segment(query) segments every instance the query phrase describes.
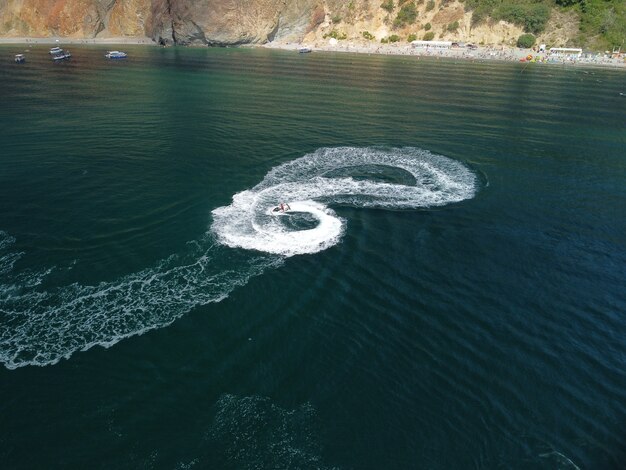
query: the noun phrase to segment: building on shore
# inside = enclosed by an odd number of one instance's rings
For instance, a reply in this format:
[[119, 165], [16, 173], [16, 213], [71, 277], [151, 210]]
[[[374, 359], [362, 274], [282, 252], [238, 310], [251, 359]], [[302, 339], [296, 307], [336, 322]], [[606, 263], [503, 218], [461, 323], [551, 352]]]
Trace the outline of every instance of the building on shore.
[[420, 40], [416, 40], [411, 42], [412, 46], [415, 47], [440, 48], [438, 49], [449, 49], [453, 46], [451, 41], [430, 41]]
[[554, 47], [549, 50], [550, 55], [554, 56], [558, 56], [566, 58], [580, 58], [582, 54], [582, 48], [570, 48]]

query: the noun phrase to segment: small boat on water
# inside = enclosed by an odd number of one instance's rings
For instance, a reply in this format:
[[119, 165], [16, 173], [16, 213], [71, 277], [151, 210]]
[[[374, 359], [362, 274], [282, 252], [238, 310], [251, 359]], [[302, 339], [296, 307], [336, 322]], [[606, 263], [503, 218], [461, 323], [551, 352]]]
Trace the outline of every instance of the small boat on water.
[[111, 59], [123, 59], [128, 57], [127, 53], [120, 51], [108, 51], [105, 55], [106, 58]]
[[299, 53], [308, 53], [312, 52], [312, 49], [308, 47], [300, 47], [298, 50]]
[[63, 50], [59, 47], [58, 46], [50, 49], [49, 54], [51, 55], [55, 55], [63, 52]]
[[275, 215], [284, 214], [292, 209], [291, 208], [288, 203], [282, 203], [282, 202], [277, 206], [273, 207], [270, 211], [270, 215]]
[[63, 50], [61, 49], [60, 51], [52, 55], [52, 59], [57, 62], [71, 58], [71, 55], [69, 51]]
[[14, 59], [16, 63], [24, 63], [26, 60], [25, 56], [22, 54], [16, 54]]

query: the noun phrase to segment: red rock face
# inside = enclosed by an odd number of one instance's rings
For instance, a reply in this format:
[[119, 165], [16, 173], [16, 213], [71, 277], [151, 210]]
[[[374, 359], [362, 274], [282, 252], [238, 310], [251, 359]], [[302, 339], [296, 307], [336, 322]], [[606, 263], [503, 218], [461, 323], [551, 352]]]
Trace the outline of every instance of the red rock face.
[[97, 36], [149, 36], [164, 43], [221, 45], [266, 42], [275, 38], [300, 38], [323, 20], [324, 10], [322, 0], [92, 0], [0, 0], [0, 36], [51, 36], [92, 38]]
[[75, 37], [93, 37], [103, 29], [103, 23], [95, 0], [26, 0], [22, 2], [9, 0], [6, 8], [0, 12], [0, 19], [2, 26], [1, 32], [5, 35], [14, 36], [46, 36], [51, 35]]
[[119, 1], [114, 2], [112, 9], [111, 8], [107, 26], [109, 35], [114, 37], [125, 36], [147, 36], [146, 28], [152, 14], [152, 2], [149, 0], [127, 0]]
[[279, 0], [153, 0], [153, 22], [150, 26], [151, 36], [165, 43], [175, 42], [181, 44], [197, 43], [215, 45], [222, 45], [266, 42], [282, 34], [286, 36], [291, 35], [297, 40], [309, 31], [315, 15], [319, 16], [319, 10], [323, 11], [322, 3], [318, 0], [294, 0], [287, 2]]

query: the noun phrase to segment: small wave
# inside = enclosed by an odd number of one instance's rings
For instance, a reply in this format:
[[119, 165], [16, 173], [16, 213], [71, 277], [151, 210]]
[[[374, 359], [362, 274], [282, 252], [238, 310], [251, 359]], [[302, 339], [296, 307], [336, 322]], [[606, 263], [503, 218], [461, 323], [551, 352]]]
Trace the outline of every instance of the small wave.
[[[258, 186], [234, 195], [231, 205], [214, 209], [212, 229], [220, 243], [232, 247], [255, 250], [287, 256], [316, 253], [337, 244], [345, 230], [346, 221], [337, 215], [328, 205], [348, 205], [353, 207], [395, 209], [413, 209], [445, 205], [474, 197], [477, 183], [474, 173], [460, 162], [416, 148], [388, 149], [342, 147], [320, 149], [315, 152], [272, 169]], [[287, 224], [279, 217], [273, 217], [272, 210], [281, 200], [292, 206], [286, 215], [297, 219], [305, 215], [317, 221], [314, 227], [299, 229]], [[398, 169], [404, 173], [398, 176]]]
[[0, 275], [6, 274], [13, 270], [14, 265], [21, 257], [24, 253], [15, 252], [11, 252], [10, 248], [15, 242], [15, 238], [3, 231], [0, 231]]
[[294, 468], [339, 469], [325, 463], [322, 456], [323, 450], [318, 437], [317, 412], [309, 402], [294, 409], [285, 409], [276, 405], [268, 398], [256, 396], [242, 397], [228, 394], [222, 396], [216, 404], [217, 412], [213, 422], [206, 434], [206, 439], [214, 451], [210, 459], [212, 466], [231, 468]]
[[539, 457], [543, 459], [547, 459], [553, 462], [556, 466], [552, 468], [562, 469], [566, 469], [579, 470], [581, 469], [569, 458], [560, 452], [553, 450], [552, 451], [540, 454], [539, 453]]

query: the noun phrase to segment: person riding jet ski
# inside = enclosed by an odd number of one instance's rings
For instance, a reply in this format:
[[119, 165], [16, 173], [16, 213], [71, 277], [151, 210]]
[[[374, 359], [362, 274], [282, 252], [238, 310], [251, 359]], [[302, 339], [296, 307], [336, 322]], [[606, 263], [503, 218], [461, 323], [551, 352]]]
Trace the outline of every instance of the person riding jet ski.
[[272, 209], [272, 212], [279, 212], [283, 213], [292, 209], [290, 207], [288, 204], [281, 202], [280, 204]]

